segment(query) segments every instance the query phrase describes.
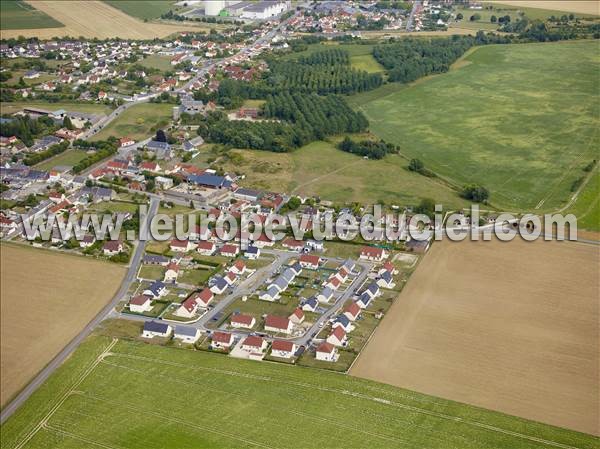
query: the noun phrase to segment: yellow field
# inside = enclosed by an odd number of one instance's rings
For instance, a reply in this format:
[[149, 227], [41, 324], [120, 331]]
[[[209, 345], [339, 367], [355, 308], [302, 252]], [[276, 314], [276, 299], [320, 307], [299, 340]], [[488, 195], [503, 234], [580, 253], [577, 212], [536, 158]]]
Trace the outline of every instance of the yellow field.
[[207, 30], [209, 28], [195, 25], [191, 26], [180, 24], [174, 25], [166, 24], [146, 23], [130, 16], [104, 2], [96, 0], [79, 1], [37, 0], [30, 2], [35, 8], [60, 21], [66, 27], [39, 29], [17, 30], [1, 30], [2, 39], [13, 38], [21, 35], [27, 37], [37, 37], [41, 39], [47, 39], [64, 36], [81, 36], [100, 39], [116, 37], [127, 39], [149, 39], [157, 37], [164, 37], [179, 31]]
[[99, 311], [114, 295], [125, 272], [123, 267], [112, 263], [96, 261], [82, 257], [50, 252], [46, 250], [3, 244], [0, 248], [1, 274], [0, 291], [1, 326], [0, 351], [0, 405], [4, 405], [38, 373]]
[[600, 15], [600, 3], [596, 0], [565, 0], [567, 1], [556, 0], [486, 0], [486, 3], [497, 3], [512, 6], [526, 8], [533, 8], [553, 10], [583, 14]]
[[600, 251], [598, 246], [567, 242], [524, 242], [520, 240], [511, 242], [437, 242], [419, 266], [351, 370], [352, 375], [380, 381], [413, 390], [592, 434], [599, 435], [599, 313], [600, 281], [597, 269]]

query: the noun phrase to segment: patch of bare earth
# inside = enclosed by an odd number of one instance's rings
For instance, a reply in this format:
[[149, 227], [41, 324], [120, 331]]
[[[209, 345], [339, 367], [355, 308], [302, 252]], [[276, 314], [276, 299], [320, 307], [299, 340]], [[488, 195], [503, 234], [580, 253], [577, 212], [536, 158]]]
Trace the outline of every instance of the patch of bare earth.
[[4, 405], [28, 383], [110, 300], [115, 293], [125, 273], [124, 266], [49, 251], [3, 244], [0, 248], [1, 275], [0, 290], [0, 405]]
[[599, 246], [568, 242], [518, 242], [437, 242], [421, 263], [351, 370], [352, 375], [370, 379], [599, 436], [599, 319], [600, 286], [599, 272], [600, 250]]

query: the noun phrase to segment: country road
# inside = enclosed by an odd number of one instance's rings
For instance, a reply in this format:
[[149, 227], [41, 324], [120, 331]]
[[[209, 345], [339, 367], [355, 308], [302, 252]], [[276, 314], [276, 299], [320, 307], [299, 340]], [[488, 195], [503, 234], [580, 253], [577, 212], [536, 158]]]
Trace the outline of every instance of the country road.
[[[4, 423], [36, 390], [39, 386], [45, 382], [50, 376], [77, 348], [82, 342], [93, 330], [114, 308], [125, 295], [131, 283], [135, 278], [144, 253], [147, 241], [138, 241], [133, 252], [127, 272], [120, 285], [118, 290], [111, 300], [90, 322], [86, 324], [82, 331], [61, 350], [43, 370], [39, 372], [36, 376], [0, 413], [0, 424]], [[140, 229], [145, 229], [149, 230], [151, 219], [157, 212], [160, 201], [156, 198], [152, 197], [150, 201], [150, 206], [146, 220], [140, 224]]]

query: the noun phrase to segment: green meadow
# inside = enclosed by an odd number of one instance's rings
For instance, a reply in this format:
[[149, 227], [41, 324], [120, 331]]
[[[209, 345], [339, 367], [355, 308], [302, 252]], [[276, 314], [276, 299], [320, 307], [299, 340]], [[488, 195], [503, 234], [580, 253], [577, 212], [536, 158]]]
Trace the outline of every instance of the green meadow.
[[0, 27], [2, 30], [23, 29], [52, 28], [63, 27], [63, 24], [43, 12], [36, 9], [28, 3], [26, 3], [21, 0], [0, 0]]
[[574, 41], [570, 42], [484, 46], [470, 52], [447, 73], [422, 79], [409, 85], [389, 84], [370, 92], [349, 97], [349, 102], [369, 117], [371, 132], [401, 147], [401, 152], [408, 157], [421, 159], [428, 168], [458, 184], [479, 183], [491, 191], [490, 201], [494, 206], [512, 211], [546, 212], [558, 209], [566, 204], [573, 194], [571, 190], [574, 182], [582, 176], [582, 169], [594, 159], [599, 159], [600, 103], [598, 99], [600, 84], [600, 44], [596, 41]]
[[65, 362], [1, 428], [1, 448], [68, 448], [91, 447], [148, 448], [237, 447], [289, 448], [336, 447], [482, 449], [504, 447], [514, 448], [567, 447], [588, 448], [597, 447], [598, 438], [490, 411], [328, 371], [267, 362], [246, 361], [200, 351], [188, 351], [93, 335]]
[[93, 136], [92, 140], [104, 140], [111, 136], [119, 138], [127, 136], [136, 140], [142, 140], [152, 136], [157, 129], [165, 127], [171, 117], [173, 104], [165, 104], [143, 103], [131, 107], [114, 120], [100, 132]]

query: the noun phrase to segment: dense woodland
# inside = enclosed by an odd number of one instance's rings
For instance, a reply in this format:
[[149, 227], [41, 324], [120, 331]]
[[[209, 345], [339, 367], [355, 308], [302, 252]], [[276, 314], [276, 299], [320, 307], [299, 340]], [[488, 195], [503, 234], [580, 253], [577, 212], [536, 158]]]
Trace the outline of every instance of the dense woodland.
[[362, 113], [352, 111], [345, 101], [337, 96], [322, 96], [285, 93], [268, 98], [264, 108], [264, 117], [277, 119], [281, 121], [252, 122], [244, 121], [230, 121], [222, 114], [209, 114], [205, 123], [198, 127], [198, 134], [211, 142], [224, 144], [231, 147], [257, 149], [278, 152], [287, 152], [313, 141], [321, 139], [329, 135], [346, 132], [360, 132], [367, 128], [368, 122]]
[[373, 52], [375, 59], [387, 69], [389, 74], [388, 81], [408, 83], [429, 74], [446, 72], [452, 63], [462, 56], [476, 41], [471, 37], [454, 36], [449, 39], [416, 39], [408, 38], [389, 45], [381, 45], [374, 47]]

